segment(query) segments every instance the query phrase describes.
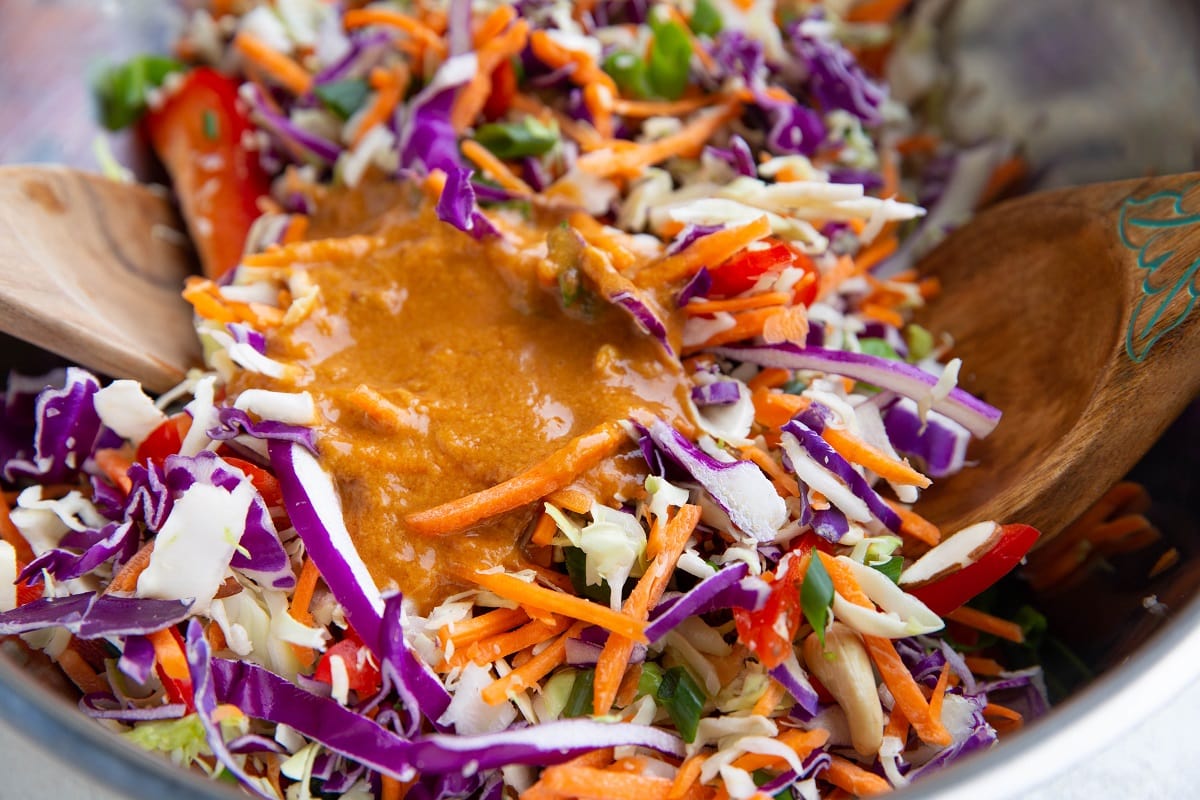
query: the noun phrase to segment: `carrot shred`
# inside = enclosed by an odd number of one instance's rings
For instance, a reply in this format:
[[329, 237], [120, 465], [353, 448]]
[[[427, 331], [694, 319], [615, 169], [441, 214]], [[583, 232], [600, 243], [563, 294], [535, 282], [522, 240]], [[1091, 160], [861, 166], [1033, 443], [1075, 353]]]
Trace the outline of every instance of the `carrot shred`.
[[637, 699], [639, 685], [643, 672], [642, 664], [630, 664], [620, 682], [614, 702], [617, 707], [626, 708]]
[[467, 573], [466, 578], [491, 591], [528, 609], [537, 609], [592, 623], [613, 632], [640, 642], [645, 642], [644, 622], [583, 598], [546, 588], [506, 573], [488, 572]]
[[620, 93], [613, 78], [601, 69], [589, 55], [581, 51], [572, 50], [558, 43], [546, 31], [540, 30], [532, 33], [529, 37], [529, 45], [534, 55], [553, 70], [575, 65], [568, 78], [578, 86], [586, 88], [590, 85], [598, 85], [607, 89], [611, 97], [615, 97]]
[[671, 101], [658, 101], [632, 100], [620, 98], [614, 100], [612, 105], [613, 111], [623, 116], [635, 118], [645, 118], [657, 116], [683, 116], [713, 104], [713, 98], [703, 95]]
[[531, 543], [541, 546], [548, 546], [550, 545], [557, 530], [557, 524], [554, 519], [550, 514], [543, 511], [536, 524], [530, 539]]
[[499, 608], [468, 619], [451, 623], [439, 629], [438, 636], [443, 648], [452, 643], [456, 650], [493, 635], [510, 630], [528, 621], [530, 616], [522, 609]]
[[900, 313], [894, 309], [886, 307], [878, 303], [868, 301], [863, 303], [859, 310], [860, 314], [869, 319], [899, 328], [903, 327], [904, 323], [904, 319]]
[[740, 112], [740, 101], [733, 100], [710, 113], [704, 114], [690, 122], [677, 132], [645, 144], [621, 143], [628, 146], [618, 147], [613, 143], [608, 149], [589, 152], [578, 159], [577, 165], [580, 170], [601, 177], [634, 177], [647, 167], [655, 165], [673, 156], [692, 156], [699, 152], [704, 145], [733, 118]]
[[112, 484], [121, 490], [127, 496], [132, 488], [132, 481], [127, 473], [134, 464], [128, 454], [119, 449], [105, 448], [96, 451], [94, 458], [98, 468], [102, 471]]
[[782, 684], [772, 678], [768, 680], [768, 684], [766, 689], [762, 695], [755, 703], [751, 711], [751, 715], [769, 716], [774, 709], [778, 706], [786, 692]]
[[898, 739], [903, 743], [907, 742], [910, 725], [902, 710], [898, 707], [893, 707], [886, 724], [883, 735], [886, 737], [890, 736]]
[[938, 680], [929, 701], [930, 712], [933, 717], [940, 719], [946, 691], [949, 685], [950, 674], [950, 663], [944, 663], [939, 675]]
[[132, 593], [136, 590], [138, 580], [141, 574], [149, 565], [154, 548], [154, 540], [150, 539], [128, 561], [123, 564], [104, 590], [105, 593]]
[[177, 680], [190, 682], [190, 674], [186, 657], [171, 629], [167, 628], [146, 635], [153, 646], [158, 665], [167, 676]]
[[594, 501], [591, 495], [584, 491], [570, 487], [565, 487], [546, 494], [546, 500], [554, 505], [574, 513], [583, 514], [590, 510]]
[[13, 547], [18, 561], [23, 564], [28, 564], [35, 558], [30, 545], [11, 520], [11, 506], [6, 496], [0, 500], [0, 538], [7, 542]]
[[[785, 730], [777, 737], [778, 741], [793, 750], [801, 761], [818, 748], [826, 744], [830, 733], [821, 727], [810, 730], [792, 729]], [[746, 753], [733, 762], [733, 766], [750, 771], [784, 765], [784, 761], [780, 756], [755, 753]]]
[[375, 8], [367, 9], [352, 9], [343, 14], [343, 25], [348, 30], [374, 25], [380, 25], [398, 28], [414, 40], [444, 58], [449, 54], [447, 44], [439, 34], [428, 26], [415, 18], [394, 10]]
[[747, 387], [753, 390], [779, 388], [787, 384], [792, 376], [792, 371], [783, 368], [769, 367], [763, 369], [747, 382]]
[[1030, 164], [1021, 155], [1014, 155], [996, 166], [980, 194], [976, 204], [977, 209], [985, 207], [999, 199], [1009, 192], [1017, 188], [1020, 183], [1029, 175]]
[[577, 622], [544, 649], [504, 676], [490, 684], [481, 691], [481, 698], [490, 705], [497, 705], [507, 700], [510, 693], [516, 694], [523, 691], [536, 683], [566, 659], [566, 640], [576, 636], [586, 626], [584, 622]]
[[85, 695], [100, 692], [108, 692], [110, 688], [106, 680], [102, 679], [73, 647], [68, 646], [59, 654], [55, 660], [64, 673], [80, 690]]
[[511, 5], [503, 4], [498, 6], [482, 21], [473, 33], [473, 42], [476, 49], [481, 47], [505, 31], [517, 17], [516, 11]]
[[937, 526], [912, 510], [897, 502], [884, 498], [885, 503], [901, 518], [900, 533], [922, 542], [931, 546], [937, 545], [941, 540], [941, 531]]
[[[663, 542], [653, 560], [622, 605], [622, 614], [639, 623], [644, 623], [651, 609], [662, 595], [688, 540], [700, 520], [700, 507], [693, 505], [686, 505], [679, 508], [663, 528]], [[632, 637], [612, 635], [608, 638], [595, 666], [593, 690], [593, 713], [599, 715], [607, 714], [616, 698], [621, 680], [628, 666], [634, 643]]]
[[577, 767], [551, 766], [544, 771], [541, 782], [558, 797], [601, 798], [605, 800], [666, 800], [673, 786], [673, 781], [665, 778], [604, 770], [591, 767]]
[[787, 474], [769, 453], [754, 445], [749, 445], [741, 448], [740, 452], [744, 459], [751, 461], [761, 468], [773, 482], [782, 496], [787, 497], [799, 496], [800, 491], [799, 484], [793, 476]]
[[525, 196], [531, 196], [536, 193], [528, 184], [519, 177], [502, 161], [475, 140], [467, 139], [460, 144], [463, 155], [477, 165], [483, 172], [494, 180], [503, 188], [511, 192]]
[[851, 793], [856, 796], [872, 796], [887, 793], [892, 790], [892, 786], [886, 779], [866, 770], [850, 761], [838, 755], [831, 755], [831, 763], [822, 776], [828, 782]]
[[256, 36], [243, 30], [236, 35], [234, 45], [242, 55], [295, 95], [305, 95], [311, 90], [313, 78], [309, 72], [293, 59], [272, 48]]
[[685, 353], [693, 352], [756, 337], [764, 334], [766, 328], [773, 318], [784, 313], [785, 309], [781, 307], [768, 307], [741, 312], [734, 316], [735, 324], [731, 327], [720, 331], [712, 335], [699, 345], [690, 346], [685, 348]]
[[896, 459], [857, 437], [845, 429], [826, 427], [822, 433], [822, 438], [835, 450], [849, 461], [860, 465], [891, 482], [925, 488], [931, 484], [930, 479], [911, 467], [907, 462]]
[[542, 461], [516, 476], [495, 486], [405, 517], [405, 523], [414, 531], [428, 536], [456, 532], [487, 518], [518, 508], [565, 487], [578, 476], [617, 451], [627, 438], [622, 428], [614, 422], [607, 422], [572, 440]]
[[639, 271], [634, 278], [634, 283], [643, 288], [662, 285], [685, 278], [689, 278], [705, 266], [715, 266], [722, 263], [752, 243], [770, 234], [770, 221], [765, 215], [745, 225], [725, 229], [700, 238], [678, 253], [661, 259]]
[[[900, 657], [891, 640], [879, 636], [863, 635], [863, 640], [873, 661], [896, 702], [921, 739], [931, 744], [946, 746], [952, 742], [952, 738], [938, 717], [932, 715], [928, 702]], [[832, 580], [836, 591], [849, 602], [869, 608], [875, 607], [868, 596], [862, 591], [849, 568], [829, 555], [818, 551], [813, 551], [821, 560]]]
[[689, 757], [681, 764], [670, 789], [667, 795], [667, 800], [678, 800], [686, 795], [689, 789], [698, 782], [703, 765], [708, 757], [701, 752]]
[[968, 606], [963, 606], [945, 615], [946, 618], [979, 631], [989, 633], [998, 637], [1018, 644], [1024, 642], [1024, 636], [1021, 627], [1017, 624]]
[[612, 260], [613, 266], [618, 272], [624, 272], [636, 263], [638, 257], [632, 252], [630, 238], [623, 232], [608, 228], [589, 214], [577, 211], [571, 214], [568, 221], [588, 243], [606, 252]]
[[523, 19], [517, 19], [502, 32], [482, 43], [476, 51], [477, 65], [476, 73], [458, 93], [451, 111], [450, 121], [456, 131], [461, 132], [470, 127], [483, 109], [492, 91], [492, 74], [502, 61], [520, 53], [529, 41], [529, 23]]
[[790, 421], [795, 415], [808, 408], [811, 403], [809, 399], [800, 395], [796, 395], [764, 389], [759, 389], [752, 392], [752, 401], [755, 408], [755, 419], [759, 424], [772, 429], [778, 428]]
[[791, 295], [781, 292], [766, 292], [755, 295], [724, 300], [692, 300], [682, 308], [687, 316], [709, 315], [721, 312], [735, 312], [773, 306], [782, 306], [791, 303]]
[[370, 74], [370, 83], [375, 92], [374, 99], [359, 121], [353, 137], [352, 145], [357, 146], [373, 126], [386, 122], [402, 98], [409, 81], [409, 74], [407, 67], [399, 66], [391, 70], [380, 68], [373, 69]]
[[985, 677], [993, 677], [1001, 675], [1004, 670], [1003, 666], [994, 659], [977, 656], [964, 656], [964, 661], [973, 674]]
[[462, 650], [458, 650], [449, 660], [450, 667], [462, 667], [472, 662], [478, 665], [486, 665], [499, 659], [533, 646], [565, 630], [569, 623], [565, 618], [556, 618], [551, 625], [536, 619], [513, 631], [502, 633], [479, 641]]
[[876, 23], [889, 23], [896, 19], [904, 10], [910, 4], [911, 0], [865, 0], [852, 7], [847, 16], [847, 21], [859, 23], [871, 22]]
[[296, 263], [342, 262], [365, 258], [371, 251], [385, 245], [385, 239], [377, 236], [353, 235], [348, 237], [308, 240], [285, 246], [272, 246], [263, 252], [244, 256], [242, 263], [247, 266], [258, 267], [274, 267], [289, 266]]

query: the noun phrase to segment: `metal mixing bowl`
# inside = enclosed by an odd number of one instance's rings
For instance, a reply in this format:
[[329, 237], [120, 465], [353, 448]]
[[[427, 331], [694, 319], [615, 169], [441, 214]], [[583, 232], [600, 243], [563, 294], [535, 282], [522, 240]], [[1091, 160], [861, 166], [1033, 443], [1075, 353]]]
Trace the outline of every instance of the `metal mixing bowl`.
[[[1198, 168], [1200, 160], [1200, 9], [1193, 0], [1153, 0], [1115, 5], [1098, 0], [1042, 0], [1034, 4], [995, 0], [925, 0], [939, 20], [937, 54], [952, 67], [944, 98], [951, 130], [965, 143], [1003, 134], [1024, 143], [1037, 188]], [[1152, 727], [1176, 724], [1200, 711], [1200, 692], [1186, 687], [1200, 681], [1200, 409], [1195, 403], [1141, 462], [1130, 477], [1145, 484], [1156, 502], [1148, 515], [1165, 536], [1160, 550], [1173, 545], [1182, 554], [1179, 564], [1155, 580], [1145, 578], [1152, 554], [1113, 560], [1070, 589], [1034, 597], [1056, 636], [1074, 648], [1096, 676], [1048, 715], [984, 755], [970, 758], [895, 796], [998, 798], [1024, 797], [1030, 788], [1057, 777], [1055, 793], [1097, 792], [1095, 754], [1149, 716]], [[93, 141], [96, 134], [84, 79], [99, 62], [166, 46], [174, 19], [165, 4], [148, 0], [2, 0], [0, 12], [0, 162], [54, 161], [94, 168]], [[118, 739], [4, 657], [0, 657], [0, 771], [3, 796], [95, 798], [229, 798], [245, 796], [156, 758]], [[0, 369], [29, 371], [54, 359], [12, 340], [0, 338]], [[151, 167], [134, 141], [119, 137], [113, 140], [118, 156], [144, 176]], [[1132, 770], [1155, 758], [1132, 740], [1101, 756], [1118, 760], [1135, 752]], [[1200, 763], [1172, 764], [1173, 787], [1196, 786]], [[1139, 796], [1171, 796], [1163, 778], [1141, 772]], [[1195, 707], [1159, 711], [1182, 696]]]

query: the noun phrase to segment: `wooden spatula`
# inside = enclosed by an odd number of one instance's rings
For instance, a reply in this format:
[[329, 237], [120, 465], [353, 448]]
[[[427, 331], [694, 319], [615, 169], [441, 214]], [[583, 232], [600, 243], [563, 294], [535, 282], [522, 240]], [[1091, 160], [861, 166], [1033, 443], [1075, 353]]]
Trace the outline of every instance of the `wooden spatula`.
[[184, 278], [194, 270], [191, 252], [181, 225], [167, 198], [144, 187], [124, 184], [65, 168], [46, 166], [0, 166], [0, 330], [113, 377], [135, 377], [152, 390], [162, 391], [181, 381], [187, 368], [200, 365], [200, 349], [187, 305], [180, 296]]
[[964, 359], [959, 384], [1005, 412], [997, 429], [967, 452], [979, 464], [936, 484], [921, 500], [918, 509], [950, 531], [984, 519], [1027, 522], [1051, 535], [1078, 515], [1132, 467], [1200, 390], [1200, 173], [1099, 184], [1033, 194], [988, 209], [950, 236], [921, 265], [922, 272], [939, 277], [943, 291], [920, 320], [933, 330], [950, 332], [955, 339], [953, 354]]

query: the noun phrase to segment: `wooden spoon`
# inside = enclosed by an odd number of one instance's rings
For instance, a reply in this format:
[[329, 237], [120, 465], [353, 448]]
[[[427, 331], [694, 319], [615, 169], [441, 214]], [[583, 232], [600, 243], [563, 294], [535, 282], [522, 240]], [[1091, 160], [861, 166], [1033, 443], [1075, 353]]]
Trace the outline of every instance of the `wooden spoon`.
[[141, 186], [121, 183], [66, 168], [49, 166], [0, 166], [0, 330], [110, 376], [138, 378], [151, 390], [164, 391], [182, 380], [188, 367], [200, 365], [200, 348], [188, 307], [179, 294], [186, 276], [195, 272], [191, 251], [181, 225], [167, 197]]
[[1026, 522], [1052, 535], [1075, 518], [1133, 466], [1200, 390], [1200, 250], [1200, 173], [1099, 184], [1029, 195], [986, 210], [953, 234], [921, 263], [920, 270], [939, 279], [943, 292], [919, 320], [934, 330], [953, 334], [953, 355], [964, 359], [959, 385], [998, 407], [1005, 413], [994, 433], [971, 447], [967, 457], [978, 464], [934, 485], [917, 508], [950, 532], [976, 521]]

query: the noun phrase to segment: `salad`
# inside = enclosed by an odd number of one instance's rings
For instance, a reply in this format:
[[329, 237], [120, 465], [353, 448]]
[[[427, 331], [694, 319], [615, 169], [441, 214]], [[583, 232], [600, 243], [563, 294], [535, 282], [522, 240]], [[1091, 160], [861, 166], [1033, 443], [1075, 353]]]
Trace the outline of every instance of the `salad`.
[[1048, 705], [1039, 668], [1005, 669], [979, 636], [1021, 641], [1023, 627], [970, 604], [1020, 563], [1039, 536], [1031, 526], [987, 520], [950, 532], [919, 515], [920, 491], [966, 467], [968, 442], [993, 431], [1001, 412], [959, 388], [952, 339], [910, 321], [938, 288], [910, 265], [959, 213], [1003, 189], [1019, 168], [1004, 160], [981, 181], [944, 173], [945, 144], [892, 96], [881, 77], [927, 20], [904, 0], [778, 4], [756, 0], [676, 2], [362, 3], [212, 1], [192, 11], [174, 57], [145, 56], [106, 72], [98, 88], [106, 124], [138, 127], [166, 167], [204, 271], [185, 285], [206, 359], [178, 388], [153, 398], [133, 380], [103, 381], [82, 369], [10, 379], [0, 420], [0, 466], [8, 512], [0, 516], [0, 631], [6, 650], [35, 665], [51, 660], [78, 690], [80, 709], [132, 741], [263, 797], [714, 798], [866, 796], [905, 786], [1014, 730]]

